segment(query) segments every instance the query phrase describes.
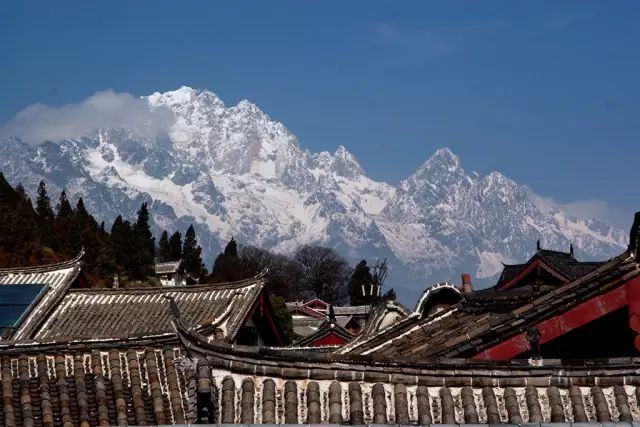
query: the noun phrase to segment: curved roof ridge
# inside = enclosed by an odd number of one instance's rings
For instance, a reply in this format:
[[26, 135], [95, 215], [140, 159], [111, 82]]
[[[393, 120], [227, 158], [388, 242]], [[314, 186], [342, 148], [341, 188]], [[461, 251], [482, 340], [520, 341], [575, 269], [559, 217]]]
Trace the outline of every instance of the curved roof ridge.
[[184, 286], [164, 286], [160, 287], [156, 286], [127, 288], [100, 288], [78, 289], [70, 289], [68, 294], [139, 294], [154, 293], [177, 292], [185, 292], [185, 293], [209, 290], [224, 289], [238, 289], [258, 285], [264, 285], [264, 280], [262, 275], [258, 275], [251, 278], [241, 280], [232, 282], [214, 283], [194, 285]]
[[84, 247], [76, 256], [68, 260], [62, 261], [57, 263], [53, 263], [34, 266], [26, 266], [14, 267], [0, 268], [0, 276], [8, 274], [15, 274], [26, 273], [31, 274], [41, 272], [53, 271], [73, 267], [80, 262], [85, 253]]
[[574, 256], [570, 253], [572, 252], [566, 252], [557, 250], [541, 248], [536, 251], [537, 252], [546, 253], [562, 255], [571, 256]]
[[[600, 364], [608, 367], [637, 369], [638, 363], [633, 357], [614, 359], [590, 359], [582, 365], [575, 360], [547, 359], [543, 365], [532, 364], [530, 359], [494, 360], [483, 360], [435, 356], [418, 360], [393, 357], [352, 354], [342, 354], [338, 352], [313, 352], [306, 349], [295, 349], [291, 348], [247, 346], [209, 340], [193, 329], [189, 329], [174, 310], [173, 322], [178, 337], [183, 346], [197, 357], [204, 357], [210, 361], [216, 360], [231, 367], [236, 366], [239, 370], [248, 369], [257, 373], [260, 366], [273, 367], [275, 361], [279, 370], [291, 367], [307, 369], [311, 375], [317, 370], [329, 369], [333, 371], [348, 371], [350, 376], [356, 371], [380, 371], [387, 375], [395, 373], [406, 373], [406, 368], [418, 369], [415, 375], [436, 374], [430, 370], [439, 370], [444, 366], [451, 375], [460, 375], [464, 372], [473, 372], [483, 376], [487, 375], [486, 368], [491, 368], [493, 377], [515, 377], [548, 376], [550, 369], [556, 369], [564, 375], [583, 374], [585, 365]], [[238, 361], [243, 363], [232, 363], [228, 361]], [[456, 372], [450, 371], [456, 367]]]
[[459, 295], [462, 295], [462, 292], [455, 285], [445, 281], [442, 282], [439, 282], [424, 290], [414, 309], [414, 313], [416, 313], [422, 316], [422, 310], [424, 306], [428, 301], [430, 296], [436, 292], [442, 290], [447, 289], [455, 292]]

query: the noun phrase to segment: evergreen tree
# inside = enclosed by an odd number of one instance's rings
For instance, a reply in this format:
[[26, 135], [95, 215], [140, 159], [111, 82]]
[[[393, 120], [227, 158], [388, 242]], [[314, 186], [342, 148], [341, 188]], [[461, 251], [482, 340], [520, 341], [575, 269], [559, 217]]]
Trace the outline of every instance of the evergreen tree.
[[113, 224], [111, 230], [111, 241], [116, 263], [119, 267], [118, 272], [121, 276], [123, 274], [130, 278], [131, 278], [135, 267], [135, 262], [132, 258], [132, 232], [130, 224], [128, 221], [124, 221], [121, 215], [117, 216]]
[[97, 250], [95, 273], [97, 277], [96, 281], [98, 285], [105, 285], [109, 287], [113, 286], [114, 275], [115, 275], [119, 272], [113, 247], [111, 236], [105, 229], [105, 224], [103, 220], [100, 225], [97, 234], [98, 245]]
[[169, 239], [167, 231], [163, 231], [159, 240], [157, 256], [159, 262], [165, 262], [171, 260], [171, 249], [169, 243]]
[[180, 232], [176, 231], [169, 239], [169, 244], [170, 256], [168, 260], [172, 261], [176, 261], [182, 259], [182, 237]]
[[198, 244], [195, 231], [193, 225], [190, 225], [186, 232], [182, 252], [182, 266], [185, 272], [200, 280], [207, 270], [204, 267], [201, 254], [202, 254], [202, 249]]
[[54, 219], [53, 232], [54, 239], [53, 244], [55, 251], [67, 257], [76, 256], [82, 245], [79, 230], [74, 225], [74, 212], [67, 198], [65, 190], [63, 190], [60, 195], [56, 215]]
[[38, 218], [38, 228], [40, 239], [46, 246], [50, 246], [52, 241], [52, 232], [55, 214], [51, 206], [51, 202], [46, 189], [45, 183], [41, 180], [37, 190], [36, 207], [36, 211]]
[[25, 190], [23, 185], [20, 183], [16, 186], [15, 190], [19, 198], [23, 201], [29, 201], [29, 203], [31, 203], [29, 198]]
[[43, 252], [38, 237], [37, 216], [29, 199], [19, 185], [15, 190], [7, 181], [0, 172], [0, 266], [6, 267], [37, 264], [43, 261]]
[[283, 297], [274, 295], [270, 295], [269, 297], [272, 308], [273, 308], [276, 320], [282, 331], [287, 344], [295, 339], [295, 334], [293, 330], [293, 323], [291, 314], [286, 306], [286, 301]]
[[149, 224], [149, 214], [146, 201], [141, 207], [137, 214], [137, 221], [133, 228], [134, 246], [136, 251], [135, 258], [137, 262], [137, 271], [133, 273], [133, 277], [141, 279], [150, 276], [154, 274], [155, 250], [155, 239], [151, 232]]
[[213, 283], [217, 283], [241, 280], [245, 278], [249, 275], [238, 254], [237, 245], [236, 241], [232, 238], [225, 247], [224, 251], [216, 257], [213, 265], [211, 279]]
[[238, 257], [238, 253], [237, 244], [233, 236], [226, 246], [224, 250], [224, 255], [228, 257], [233, 257], [237, 258]]
[[95, 218], [87, 211], [82, 198], [79, 198], [75, 210], [74, 219], [71, 232], [80, 234], [81, 246], [86, 251], [83, 260], [85, 264], [85, 271], [91, 278], [93, 282], [99, 285], [108, 280], [112, 280], [114, 259], [109, 260], [105, 257], [100, 257], [108, 248], [102, 247], [110, 244], [108, 237], [104, 235], [104, 230], [101, 231]]

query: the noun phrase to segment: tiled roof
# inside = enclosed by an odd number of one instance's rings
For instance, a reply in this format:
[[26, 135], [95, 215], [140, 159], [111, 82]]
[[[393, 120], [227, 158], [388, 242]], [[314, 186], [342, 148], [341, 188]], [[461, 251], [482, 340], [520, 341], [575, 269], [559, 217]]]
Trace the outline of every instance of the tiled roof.
[[544, 249], [538, 249], [531, 259], [527, 263], [521, 264], [505, 265], [502, 273], [497, 282], [495, 287], [499, 288], [513, 279], [533, 262], [539, 260], [550, 266], [553, 270], [557, 272], [568, 281], [573, 280], [588, 273], [604, 263], [602, 262], [587, 262], [579, 261], [570, 253], [563, 252]]
[[[292, 321], [293, 326], [293, 330], [295, 334], [301, 337], [306, 337], [310, 335], [315, 333], [321, 325], [326, 322], [326, 316], [321, 318], [293, 318]], [[351, 316], [336, 316], [336, 323], [343, 328], [355, 317]]]
[[176, 273], [179, 269], [181, 264], [180, 260], [176, 261], [157, 263], [155, 265], [155, 275]]
[[196, 420], [196, 403], [197, 373], [194, 366], [187, 363], [179, 346], [164, 347], [116, 348], [108, 350], [58, 351], [29, 352], [29, 348], [22, 348], [19, 353], [9, 354], [5, 350], [0, 361], [2, 374], [0, 385], [4, 403], [0, 410], [0, 424], [7, 426], [139, 425], [184, 424]]
[[222, 329], [227, 339], [232, 340], [245, 317], [263, 290], [264, 282], [262, 278], [255, 278], [249, 280], [231, 283], [165, 288], [70, 290], [33, 337], [38, 340], [48, 340], [66, 337], [73, 338], [105, 338], [167, 333], [173, 333], [170, 316], [168, 297], [173, 298], [192, 324], [199, 327], [214, 327]]
[[371, 312], [361, 336], [363, 339], [372, 335], [379, 331], [382, 327], [382, 323], [389, 314], [390, 313], [396, 313], [399, 320], [404, 319], [412, 313], [407, 307], [394, 300], [386, 300], [374, 307]]
[[0, 391], [4, 399], [0, 409], [0, 424], [8, 426], [117, 425], [147, 425], [201, 423], [244, 424], [394, 424], [411, 425], [444, 424], [603, 423], [640, 421], [640, 361], [633, 357], [583, 361], [544, 360], [533, 363], [527, 360], [483, 361], [466, 359], [432, 358], [414, 363], [403, 357], [348, 355], [297, 349], [239, 346], [213, 340], [187, 328], [184, 313], [174, 320], [179, 333], [170, 339], [165, 336], [123, 340], [62, 341], [49, 343], [9, 342], [0, 343]]
[[210, 343], [187, 330], [178, 321], [179, 335], [183, 344], [198, 362], [203, 400], [216, 393], [221, 394], [220, 411], [201, 411], [199, 421], [212, 423], [367, 424], [477, 424], [573, 422], [629, 422], [640, 419], [638, 404], [640, 389], [639, 363], [632, 358], [566, 363], [560, 360], [551, 360], [532, 365], [528, 361], [490, 362], [460, 359], [431, 359], [418, 363], [409, 363], [397, 355], [391, 358], [342, 355], [331, 353], [233, 346]]
[[343, 338], [346, 341], [350, 341], [353, 337], [350, 332], [343, 328], [344, 325], [340, 325], [337, 321], [334, 323], [328, 321], [324, 321], [313, 333], [300, 339], [292, 344], [293, 347], [303, 347], [311, 345], [316, 341], [328, 335], [333, 334]]
[[301, 313], [314, 318], [323, 319], [326, 315], [316, 310], [306, 306], [304, 303], [298, 302], [287, 302], [286, 305], [288, 311], [292, 313], [297, 311]]
[[371, 310], [371, 305], [360, 305], [358, 306], [335, 306], [333, 307], [335, 315], [346, 316], [364, 316], [368, 314]]
[[48, 310], [57, 304], [81, 272], [83, 251], [78, 256], [71, 260], [59, 263], [34, 267], [24, 267], [0, 269], [0, 286], [12, 284], [43, 284], [48, 286], [36, 305], [16, 329], [10, 338], [15, 339], [29, 339], [45, 318]]
[[528, 326], [568, 310], [580, 303], [621, 285], [627, 280], [640, 275], [640, 269], [631, 255], [626, 252], [578, 279], [543, 294], [532, 297], [515, 295], [502, 302], [507, 308], [496, 311], [491, 308], [492, 300], [487, 301], [488, 308], [484, 308], [479, 301], [472, 299], [462, 301], [449, 310], [425, 317], [415, 314], [385, 330], [361, 342], [347, 346], [339, 351], [345, 353], [387, 355], [401, 354], [405, 357], [417, 359], [436, 356], [458, 357], [472, 353], [476, 354], [493, 345], [525, 330]]

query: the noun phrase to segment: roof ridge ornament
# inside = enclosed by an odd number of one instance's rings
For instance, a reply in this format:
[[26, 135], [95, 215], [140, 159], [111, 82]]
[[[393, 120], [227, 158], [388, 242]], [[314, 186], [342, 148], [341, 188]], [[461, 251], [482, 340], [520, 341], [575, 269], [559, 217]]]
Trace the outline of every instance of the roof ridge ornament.
[[536, 360], [537, 359], [541, 359], [541, 353], [540, 349], [541, 339], [541, 333], [536, 324], [535, 326], [530, 327], [526, 329], [526, 335], [532, 356], [532, 359]]
[[631, 227], [630, 234], [629, 242], [628, 251], [634, 254], [634, 257], [637, 261], [638, 257], [638, 250], [640, 225], [640, 211], [635, 213], [633, 223]]

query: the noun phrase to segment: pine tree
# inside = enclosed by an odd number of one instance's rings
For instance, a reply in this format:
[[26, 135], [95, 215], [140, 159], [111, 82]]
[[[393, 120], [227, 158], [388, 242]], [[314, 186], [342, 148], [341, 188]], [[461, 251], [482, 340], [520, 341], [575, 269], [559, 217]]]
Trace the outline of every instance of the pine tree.
[[238, 255], [237, 245], [236, 241], [232, 238], [225, 247], [224, 251], [216, 257], [212, 269], [211, 279], [213, 283], [217, 283], [241, 280], [247, 277], [248, 274], [245, 267], [241, 261]]
[[111, 237], [112, 247], [118, 269], [118, 273], [121, 275], [123, 274], [130, 278], [132, 277], [132, 270], [134, 270], [136, 262], [132, 258], [132, 232], [130, 224], [128, 221], [124, 221], [121, 215], [117, 216], [113, 224], [111, 230]]
[[36, 206], [36, 211], [38, 218], [38, 228], [40, 239], [45, 246], [51, 246], [52, 240], [52, 232], [55, 214], [51, 206], [51, 202], [46, 189], [44, 181], [40, 181], [37, 191]]
[[159, 240], [157, 256], [159, 262], [165, 262], [171, 260], [171, 249], [169, 245], [169, 239], [167, 231], [163, 231]]
[[43, 260], [43, 253], [38, 237], [37, 216], [29, 199], [20, 185], [14, 190], [0, 172], [0, 266], [13, 266], [37, 264]]
[[170, 252], [169, 261], [176, 261], [182, 259], [182, 237], [181, 232], [177, 231], [169, 238], [169, 248]]
[[67, 257], [73, 256], [77, 254], [81, 247], [81, 238], [78, 230], [74, 225], [74, 212], [67, 198], [65, 190], [63, 190], [60, 195], [56, 215], [54, 219], [53, 232], [54, 240], [53, 245], [55, 251]]
[[134, 245], [136, 252], [135, 257], [138, 263], [137, 268], [139, 270], [134, 273], [134, 277], [141, 279], [150, 276], [154, 274], [155, 250], [155, 239], [151, 232], [149, 224], [149, 214], [146, 201], [141, 207], [137, 214], [137, 221], [133, 228], [134, 241]]
[[115, 259], [116, 259], [111, 236], [105, 229], [105, 222], [102, 220], [97, 234], [99, 243], [96, 264], [96, 274], [102, 284], [104, 284], [109, 287], [113, 286], [114, 275], [116, 275], [119, 271]]
[[233, 236], [226, 246], [224, 250], [224, 255], [228, 257], [233, 257], [237, 258], [238, 257], [238, 253], [237, 244]]
[[202, 258], [202, 249], [198, 244], [195, 232], [193, 225], [190, 225], [186, 232], [182, 252], [182, 265], [186, 273], [187, 273], [197, 278], [201, 278], [206, 270], [203, 265]]
[[[85, 249], [85, 254], [83, 260], [86, 266], [85, 271], [97, 282], [102, 282], [102, 278], [98, 276], [98, 270], [102, 269], [98, 261], [98, 256], [103, 250], [102, 245], [105, 244], [105, 238], [101, 233], [97, 222], [93, 216], [87, 211], [82, 198], [79, 198], [75, 208], [74, 219], [72, 226], [72, 234], [78, 233], [80, 237], [80, 246]], [[101, 263], [107, 262], [102, 260]]]

